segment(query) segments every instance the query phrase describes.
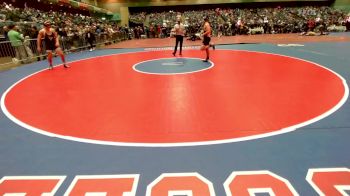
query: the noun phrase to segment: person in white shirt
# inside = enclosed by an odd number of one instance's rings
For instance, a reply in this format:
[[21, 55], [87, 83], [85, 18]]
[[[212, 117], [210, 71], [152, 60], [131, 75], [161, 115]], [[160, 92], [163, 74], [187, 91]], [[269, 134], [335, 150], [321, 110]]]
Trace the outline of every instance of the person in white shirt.
[[178, 20], [176, 25], [174, 27], [175, 31], [176, 43], [173, 53], [172, 53], [174, 57], [176, 54], [178, 45], [180, 42], [180, 53], [178, 54], [182, 55], [182, 51], [183, 39], [185, 32], [185, 28], [183, 24], [182, 24], [180, 20]]

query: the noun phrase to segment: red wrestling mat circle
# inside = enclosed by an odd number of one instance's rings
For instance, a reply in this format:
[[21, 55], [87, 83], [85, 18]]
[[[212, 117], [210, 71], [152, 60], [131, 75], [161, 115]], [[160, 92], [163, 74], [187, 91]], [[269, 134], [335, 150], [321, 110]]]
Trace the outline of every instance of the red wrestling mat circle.
[[[287, 132], [321, 119], [338, 109], [346, 100], [348, 92], [345, 81], [337, 74], [319, 65], [299, 59], [278, 55], [257, 52], [226, 50], [211, 51], [211, 61], [215, 64], [213, 68], [200, 72], [176, 75], [143, 74], [133, 70], [133, 65], [148, 60], [172, 57], [171, 51], [142, 52], [121, 54], [87, 59], [71, 63], [71, 68], [57, 67], [53, 70], [45, 70], [26, 78], [10, 88], [4, 96], [3, 107], [7, 116], [28, 129], [48, 135], [85, 142], [119, 145], [165, 146], [208, 144], [248, 140]], [[203, 58], [205, 54], [201, 51], [185, 50], [182, 56], [190, 58]]]

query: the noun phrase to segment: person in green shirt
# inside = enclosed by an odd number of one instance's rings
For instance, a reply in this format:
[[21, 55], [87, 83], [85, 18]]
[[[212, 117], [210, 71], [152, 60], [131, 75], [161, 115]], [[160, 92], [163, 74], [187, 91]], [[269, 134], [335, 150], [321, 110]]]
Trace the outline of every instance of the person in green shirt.
[[15, 24], [10, 24], [8, 27], [9, 30], [8, 35], [8, 39], [10, 40], [11, 44], [13, 47], [16, 53], [16, 59], [21, 61], [22, 60], [26, 59], [27, 55], [26, 54], [25, 47], [24, 49], [23, 43], [24, 39], [22, 35], [17, 31], [16, 26]]
[[14, 24], [10, 24], [8, 27], [9, 29], [8, 33], [8, 37], [10, 41], [12, 46], [15, 47], [23, 45], [22, 43], [24, 40], [23, 36], [18, 32], [15, 25]]

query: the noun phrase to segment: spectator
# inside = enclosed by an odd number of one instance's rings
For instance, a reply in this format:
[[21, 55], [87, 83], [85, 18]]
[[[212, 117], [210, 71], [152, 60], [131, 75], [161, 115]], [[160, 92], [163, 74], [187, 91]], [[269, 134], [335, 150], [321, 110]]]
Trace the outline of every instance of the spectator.
[[314, 19], [312, 18], [310, 18], [307, 23], [308, 23], [308, 32], [311, 32], [309, 31], [313, 32], [316, 24]]
[[345, 26], [346, 24], [346, 31], [350, 31], [350, 15], [348, 15], [346, 21]]
[[4, 37], [6, 41], [10, 40], [8, 38], [8, 30], [9, 32], [8, 26], [4, 26], [3, 29]]
[[38, 36], [39, 31], [38, 30], [36, 26], [32, 26], [31, 29], [31, 31], [29, 33], [29, 37], [32, 39], [36, 39]]
[[4, 14], [0, 14], [0, 22], [5, 22], [6, 20], [6, 15]]
[[85, 37], [88, 42], [90, 46], [89, 47], [90, 51], [92, 51], [96, 48], [95, 47], [93, 44], [95, 40], [95, 35], [92, 28], [90, 27], [88, 31], [89, 32], [87, 32]]
[[28, 47], [30, 47], [31, 51], [35, 51], [35, 54], [38, 56], [37, 59], [39, 62], [40, 60], [39, 54], [40, 55], [37, 51], [36, 48], [37, 50], [37, 44], [36, 40], [33, 39], [35, 39], [39, 36], [38, 35], [39, 32], [36, 26], [32, 26], [31, 29], [31, 31], [29, 33], [29, 38], [31, 39]]
[[24, 60], [27, 57], [25, 49], [23, 45], [24, 38], [23, 35], [18, 32], [17, 29], [16, 25], [13, 23], [11, 23], [8, 27], [9, 30], [8, 35], [8, 39], [10, 40], [11, 44], [15, 50], [16, 54], [16, 59], [20, 61]]

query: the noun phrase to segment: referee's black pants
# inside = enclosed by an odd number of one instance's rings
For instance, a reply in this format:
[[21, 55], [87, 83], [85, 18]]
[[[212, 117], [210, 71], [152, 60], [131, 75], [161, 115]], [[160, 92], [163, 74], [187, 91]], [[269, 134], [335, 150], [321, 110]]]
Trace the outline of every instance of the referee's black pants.
[[179, 42], [180, 44], [180, 54], [182, 54], [182, 50], [183, 40], [183, 36], [181, 35], [176, 35], [176, 44], [174, 50], [174, 52], [172, 53], [176, 54], [178, 45]]

